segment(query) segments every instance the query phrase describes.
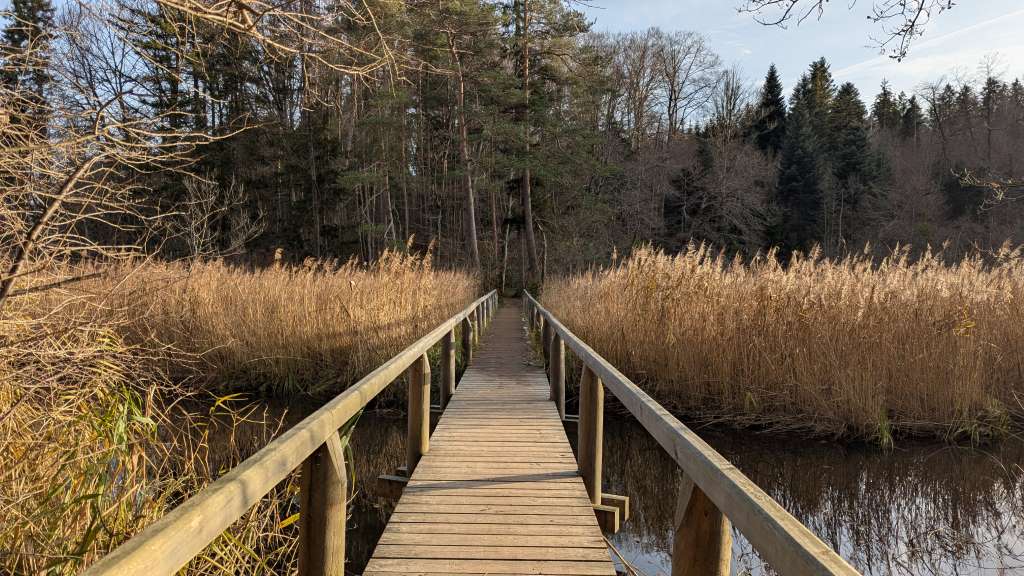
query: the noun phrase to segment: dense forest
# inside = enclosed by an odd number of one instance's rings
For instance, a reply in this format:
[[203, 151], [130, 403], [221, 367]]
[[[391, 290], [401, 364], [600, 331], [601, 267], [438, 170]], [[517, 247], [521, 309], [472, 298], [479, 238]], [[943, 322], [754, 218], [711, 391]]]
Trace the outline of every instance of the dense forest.
[[[777, 245], [782, 255], [819, 246], [829, 256], [875, 247], [943, 245], [952, 253], [1022, 240], [1016, 186], [1024, 133], [1024, 87], [989, 70], [974, 80], [937, 80], [908, 96], [883, 86], [873, 102], [865, 102], [856, 86], [835, 81], [825, 58], [814, 60], [796, 86], [784, 87], [774, 66], [760, 81], [725, 65], [701, 32], [650, 30], [625, 34], [595, 34], [583, 13], [561, 0], [334, 3], [302, 1], [251, 19], [213, 2], [121, 0], [56, 8], [47, 0], [14, 0], [4, 29], [3, 88], [12, 105], [4, 122], [8, 152], [36, 140], [79, 143], [92, 122], [106, 132], [89, 145], [111, 148], [106, 175], [95, 174], [92, 183], [131, 172], [130, 184], [97, 194], [101, 200], [117, 195], [120, 214], [85, 217], [69, 208], [62, 236], [89, 236], [89, 247], [126, 244], [129, 233], [168, 255], [245, 254], [254, 260], [359, 257], [370, 261], [387, 248], [433, 249], [435, 261], [517, 275], [578, 268], [647, 242], [673, 251], [695, 241], [746, 255]], [[58, 185], [70, 170], [32, 153], [24, 166], [4, 170], [11, 191], [50, 176]], [[8, 193], [8, 205], [33, 206], [33, 198]], [[74, 156], [58, 147], [63, 162]]]

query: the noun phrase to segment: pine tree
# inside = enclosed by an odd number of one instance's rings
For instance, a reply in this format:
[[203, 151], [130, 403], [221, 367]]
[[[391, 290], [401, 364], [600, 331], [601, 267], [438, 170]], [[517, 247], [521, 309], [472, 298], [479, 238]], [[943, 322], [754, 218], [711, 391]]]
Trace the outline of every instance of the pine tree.
[[860, 98], [859, 91], [852, 83], [846, 83], [839, 87], [830, 116], [830, 161], [834, 174], [841, 185], [846, 184], [855, 179], [862, 181], [866, 178], [871, 162], [870, 145], [867, 128], [866, 108]]
[[902, 116], [901, 121], [900, 134], [902, 138], [917, 140], [919, 133], [925, 122], [924, 114], [916, 96], [912, 96], [908, 102], [907, 107]]
[[815, 115], [819, 104], [810, 74], [805, 74], [794, 89], [787, 118], [787, 128], [781, 155], [776, 197], [780, 210], [780, 220], [775, 227], [774, 238], [785, 257], [795, 251], [808, 249], [818, 238], [820, 217], [823, 203], [820, 150], [821, 140], [815, 128]]
[[1011, 102], [1019, 108], [1024, 107], [1024, 84], [1021, 83], [1020, 79], [1015, 79], [1011, 85], [1009, 95]]
[[871, 118], [875, 126], [882, 131], [892, 131], [897, 130], [900, 124], [901, 118], [898, 108], [897, 100], [895, 99], [887, 81], [883, 79], [880, 91], [876, 97], [871, 110]]
[[0, 50], [0, 57], [5, 63], [3, 81], [9, 89], [16, 90], [22, 95], [23, 101], [14, 104], [9, 121], [13, 124], [21, 123], [28, 126], [38, 139], [46, 138], [49, 115], [45, 105], [51, 77], [49, 73], [50, 44], [54, 25], [54, 8], [49, 0], [12, 0], [9, 20], [2, 34], [4, 45]]
[[829, 65], [823, 57], [811, 64], [808, 76], [808, 83], [805, 89], [806, 102], [816, 136], [823, 141], [827, 139], [828, 119], [836, 92], [834, 80], [831, 74]]
[[772, 63], [766, 76], [761, 92], [760, 100], [753, 126], [754, 141], [760, 150], [778, 155], [783, 145], [786, 127], [786, 107], [782, 84], [779, 78], [776, 66]]

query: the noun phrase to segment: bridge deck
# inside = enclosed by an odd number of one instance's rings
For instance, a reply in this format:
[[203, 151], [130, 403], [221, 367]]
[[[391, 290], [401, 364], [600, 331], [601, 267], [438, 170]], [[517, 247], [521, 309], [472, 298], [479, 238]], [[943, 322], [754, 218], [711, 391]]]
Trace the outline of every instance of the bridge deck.
[[549, 386], [543, 369], [527, 364], [529, 351], [518, 308], [507, 305], [499, 310], [471, 367], [467, 370], [432, 435], [430, 451], [419, 462], [363, 574], [502, 574], [615, 575], [615, 571], [554, 403], [549, 400]]

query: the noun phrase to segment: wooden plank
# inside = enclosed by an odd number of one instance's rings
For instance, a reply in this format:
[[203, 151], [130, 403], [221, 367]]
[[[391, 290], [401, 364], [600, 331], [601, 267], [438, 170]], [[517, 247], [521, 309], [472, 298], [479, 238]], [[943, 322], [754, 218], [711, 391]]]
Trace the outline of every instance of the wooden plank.
[[546, 538], [550, 540], [557, 540], [563, 537], [584, 536], [593, 538], [594, 531], [592, 525], [512, 524], [488, 524], [472, 523], [462, 524], [419, 522], [396, 522], [388, 525], [384, 535], [399, 533], [410, 534], [443, 535], [459, 535], [459, 537], [472, 537], [478, 535], [509, 535], [558, 536], [558, 539]]
[[593, 516], [593, 507], [565, 505], [556, 506], [544, 505], [514, 505], [492, 504], [458, 504], [420, 503], [400, 501], [395, 510], [396, 513], [427, 513], [450, 514], [494, 514], [527, 515], [589, 516]]
[[610, 561], [602, 562], [487, 560], [456, 560], [444, 559], [430, 560], [382, 559], [372, 558], [368, 564], [365, 573], [381, 572], [465, 574], [469, 573], [492, 574], [542, 574], [565, 575], [615, 576], [614, 567]]
[[570, 516], [522, 514], [518, 515], [504, 514], [451, 514], [441, 513], [399, 512], [395, 511], [391, 516], [389, 522], [435, 522], [470, 524], [505, 524], [509, 523], [528, 524], [596, 526], [596, 519], [592, 516]]
[[378, 545], [395, 544], [441, 546], [461, 546], [465, 545], [482, 546], [525, 547], [582, 548], [595, 548], [606, 550], [607, 544], [604, 539], [591, 535], [579, 536], [561, 535], [557, 538], [553, 538], [549, 535], [493, 534], [402, 533], [388, 530], [379, 540]]
[[469, 496], [463, 495], [440, 495], [420, 492], [416, 494], [410, 493], [402, 499], [406, 504], [443, 505], [457, 504], [472, 505], [511, 505], [550, 506], [557, 507], [564, 506], [587, 507], [591, 505], [588, 500], [577, 495], [567, 496], [518, 496], [483, 495], [475, 493]]
[[414, 486], [406, 487], [404, 493], [410, 497], [418, 497], [422, 495], [428, 495], [462, 497], [473, 497], [488, 498], [492, 497], [551, 498], [579, 498], [579, 493], [577, 487], [539, 489], [525, 488], [520, 486], [531, 486], [525, 483], [521, 483], [511, 487], [496, 486], [490, 485], [468, 489], [439, 489], [433, 488], [425, 489]]
[[528, 560], [543, 561], [552, 560], [587, 561], [596, 562], [607, 561], [608, 553], [606, 549], [601, 549], [582, 547], [547, 547], [454, 545], [444, 546], [397, 544], [378, 544], [374, 552], [374, 558], [419, 559], [503, 560]]

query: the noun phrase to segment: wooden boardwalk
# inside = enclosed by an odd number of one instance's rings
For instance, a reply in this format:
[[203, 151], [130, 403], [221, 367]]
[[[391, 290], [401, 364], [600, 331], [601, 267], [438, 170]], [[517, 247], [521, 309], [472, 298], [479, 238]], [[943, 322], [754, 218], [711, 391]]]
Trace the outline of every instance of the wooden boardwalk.
[[[607, 388], [673, 459], [683, 474], [676, 501], [671, 574], [730, 575], [733, 528], [739, 531], [774, 571], [783, 576], [860, 576], [853, 567], [678, 419], [569, 330], [527, 292], [523, 298], [531, 328], [541, 337], [550, 375], [528, 362], [530, 354], [518, 307], [498, 308], [498, 293], [492, 290], [449, 318], [231, 470], [88, 568], [84, 576], [174, 576], [293, 472], [301, 469], [298, 576], [345, 576], [348, 463], [340, 430], [395, 380], [408, 385], [407, 467], [413, 470], [399, 502], [364, 574], [615, 575], [601, 527], [613, 533], [629, 515], [629, 497], [602, 492], [603, 393]], [[578, 459], [574, 458], [551, 396], [564, 400], [566, 353], [569, 349], [582, 365], [579, 388]], [[430, 353], [440, 346], [442, 392], [451, 399], [432, 437], [429, 433]], [[457, 344], [466, 354], [488, 318], [493, 320], [480, 351], [455, 391], [454, 369]], [[461, 325], [463, 338], [458, 345], [454, 334]]]
[[550, 388], [543, 368], [528, 365], [529, 350], [519, 308], [507, 305], [498, 310], [471, 367], [466, 372], [430, 439], [430, 448], [415, 469], [363, 575], [384, 574], [505, 574], [615, 575], [613, 564], [554, 403], [549, 400]]

